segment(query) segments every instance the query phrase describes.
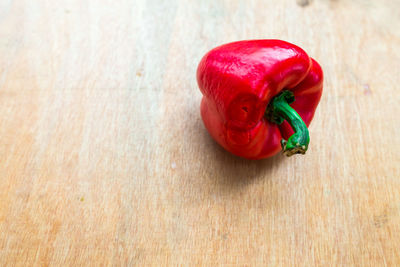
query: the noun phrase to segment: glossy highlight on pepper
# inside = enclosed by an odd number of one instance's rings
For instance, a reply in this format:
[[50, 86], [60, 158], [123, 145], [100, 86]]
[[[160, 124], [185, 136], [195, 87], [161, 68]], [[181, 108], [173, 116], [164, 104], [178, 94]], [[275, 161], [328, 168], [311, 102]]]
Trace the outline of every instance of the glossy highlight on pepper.
[[203, 57], [197, 69], [197, 81], [203, 96], [201, 104], [201, 115], [205, 126], [214, 139], [227, 150], [236, 155], [250, 159], [260, 159], [272, 156], [282, 150], [285, 155], [304, 154], [307, 150], [310, 141], [308, 127], [313, 117], [317, 106], [321, 97], [323, 84], [323, 71], [317, 62], [306, 54], [300, 47], [281, 40], [249, 40], [230, 43], [214, 48]]

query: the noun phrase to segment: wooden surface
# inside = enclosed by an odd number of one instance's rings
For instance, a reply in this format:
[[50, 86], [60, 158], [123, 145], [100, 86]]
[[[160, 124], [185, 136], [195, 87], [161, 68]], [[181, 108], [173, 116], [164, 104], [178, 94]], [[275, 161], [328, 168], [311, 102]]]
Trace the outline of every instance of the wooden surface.
[[[400, 107], [400, 2], [396, 0], [369, 0], [191, 1], [80, 1], [6, 1], [0, 1], [0, 266], [124, 266], [128, 265], [147, 266], [216, 266], [221, 265], [260, 266], [400, 266]], [[209, 137], [200, 119], [199, 108], [201, 96], [195, 80], [195, 70], [202, 55], [214, 46], [231, 41], [251, 38], [279, 38], [298, 44], [321, 63], [325, 73], [324, 93], [311, 128], [311, 145], [307, 155], [287, 158], [281, 155], [262, 161], [250, 161], [238, 158], [224, 151]]]

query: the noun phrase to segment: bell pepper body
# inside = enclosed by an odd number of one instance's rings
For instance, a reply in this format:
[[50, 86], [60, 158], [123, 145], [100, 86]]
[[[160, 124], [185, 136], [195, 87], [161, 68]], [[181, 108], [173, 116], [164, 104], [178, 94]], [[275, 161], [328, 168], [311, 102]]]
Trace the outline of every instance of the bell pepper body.
[[201, 103], [201, 115], [205, 126], [213, 138], [222, 146], [235, 155], [250, 159], [260, 159], [270, 157], [278, 153], [281, 149], [281, 140], [289, 138], [294, 133], [293, 128], [286, 120], [279, 124], [273, 122], [265, 115], [268, 107], [272, 100], [282, 92], [287, 90], [292, 92], [294, 96], [294, 102], [289, 105], [299, 114], [307, 127], [313, 118], [317, 106], [321, 97], [323, 82], [323, 72], [318, 63], [307, 55], [300, 47], [281, 40], [250, 40], [230, 43], [214, 48], [203, 57], [197, 69], [197, 81], [203, 96]]

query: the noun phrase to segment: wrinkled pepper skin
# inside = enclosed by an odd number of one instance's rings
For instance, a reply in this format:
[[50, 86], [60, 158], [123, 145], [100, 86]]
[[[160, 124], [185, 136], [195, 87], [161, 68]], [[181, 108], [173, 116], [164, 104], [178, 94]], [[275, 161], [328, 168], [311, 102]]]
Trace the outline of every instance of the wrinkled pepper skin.
[[291, 90], [296, 100], [289, 105], [298, 113], [308, 128], [321, 97], [323, 84], [323, 72], [318, 63], [307, 55], [300, 47], [281, 40], [249, 40], [230, 43], [214, 48], [203, 57], [197, 69], [197, 81], [203, 96], [201, 103], [201, 115], [205, 126], [214, 139], [227, 150], [238, 156], [250, 159], [260, 159], [270, 157], [278, 153], [281, 149], [281, 139], [288, 139], [294, 132], [287, 121], [279, 125], [268, 120], [265, 113], [270, 101], [283, 90]]

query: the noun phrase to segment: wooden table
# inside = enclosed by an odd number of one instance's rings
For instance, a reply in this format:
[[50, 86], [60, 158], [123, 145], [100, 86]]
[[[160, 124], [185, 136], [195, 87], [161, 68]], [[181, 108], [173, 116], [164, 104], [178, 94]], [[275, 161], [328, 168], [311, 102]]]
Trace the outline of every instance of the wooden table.
[[[123, 1], [97, 0], [41, 1], [22, 0], [0, 2], [0, 266], [124, 266], [128, 265], [147, 266], [216, 266], [221, 265], [254, 266], [393, 266], [400, 264], [400, 4], [399, 0], [311, 1], [302, 0], [258, 1]], [[298, 44], [322, 64], [325, 74], [324, 94], [311, 127], [311, 145], [307, 155], [288, 158], [281, 155], [263, 161], [250, 161], [229, 155], [210, 138], [203, 125], [199, 113], [200, 94], [195, 77], [197, 64], [204, 53], [215, 46], [229, 41], [255, 38], [279, 38]]]

